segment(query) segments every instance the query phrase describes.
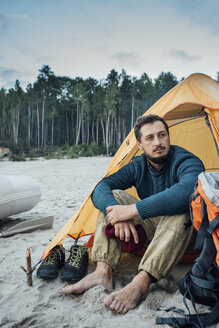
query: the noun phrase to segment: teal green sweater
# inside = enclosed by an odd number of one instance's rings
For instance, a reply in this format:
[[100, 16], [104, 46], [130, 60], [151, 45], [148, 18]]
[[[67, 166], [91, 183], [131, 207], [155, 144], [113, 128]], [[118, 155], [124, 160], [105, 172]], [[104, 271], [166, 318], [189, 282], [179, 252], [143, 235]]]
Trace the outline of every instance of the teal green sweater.
[[119, 204], [113, 195], [112, 190], [116, 189], [120, 189], [124, 190], [133, 186], [135, 187], [141, 200], [136, 203], [137, 209], [142, 219], [164, 215], [173, 215], [187, 212], [189, 208], [189, 198], [192, 193], [199, 174], [205, 169], [200, 159], [193, 154], [178, 146], [171, 146], [169, 156], [163, 168], [158, 172], [153, 172], [148, 164], [145, 154], [134, 158], [130, 163], [122, 168], [112, 175], [103, 179], [96, 187], [92, 195], [92, 200], [95, 207], [106, 214], [106, 208], [109, 206]]

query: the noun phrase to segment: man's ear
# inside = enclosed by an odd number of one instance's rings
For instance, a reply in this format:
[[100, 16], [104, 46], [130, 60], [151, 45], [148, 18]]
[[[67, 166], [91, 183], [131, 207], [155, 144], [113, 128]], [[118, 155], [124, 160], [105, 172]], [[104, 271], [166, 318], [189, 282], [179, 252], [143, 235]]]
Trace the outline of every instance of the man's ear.
[[143, 150], [143, 148], [141, 144], [137, 139], [136, 142], [136, 143], [139, 149]]

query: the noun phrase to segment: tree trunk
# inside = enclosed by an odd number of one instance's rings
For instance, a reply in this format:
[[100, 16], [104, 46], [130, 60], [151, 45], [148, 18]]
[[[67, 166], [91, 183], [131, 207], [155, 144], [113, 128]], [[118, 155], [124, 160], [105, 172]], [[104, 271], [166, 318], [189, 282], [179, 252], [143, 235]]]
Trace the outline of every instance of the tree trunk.
[[28, 146], [30, 147], [31, 132], [31, 109], [29, 104], [28, 106]]
[[20, 115], [20, 111], [18, 107], [16, 107], [13, 112], [13, 124], [12, 122], [13, 130], [14, 141], [17, 147], [18, 144], [18, 140], [19, 126]]
[[109, 144], [109, 145], [113, 145], [114, 137], [114, 121], [112, 118], [110, 128]]
[[122, 142], [125, 138], [126, 136], [126, 131], [125, 120], [123, 116], [122, 121]]
[[121, 120], [120, 115], [118, 115], [117, 128], [117, 145], [118, 147], [121, 143]]
[[42, 117], [41, 132], [41, 148], [45, 147], [44, 146], [44, 131], [45, 133], [44, 129], [45, 130], [44, 126], [45, 118], [45, 106], [46, 98], [45, 91], [43, 91], [43, 95], [42, 108]]
[[5, 108], [5, 102], [3, 103], [2, 114], [2, 119], [1, 134], [1, 140], [5, 140], [6, 138], [6, 134], [7, 136], [6, 131], [6, 125], [7, 127], [6, 123], [7, 119], [6, 121], [6, 117], [5, 113], [6, 115], [5, 111], [6, 113]]
[[81, 127], [81, 118], [79, 114], [80, 114], [79, 112], [80, 102], [79, 104], [79, 99], [77, 99], [77, 104], [76, 119], [76, 127], [75, 134], [76, 136], [75, 141], [76, 139], [75, 143], [77, 146], [78, 141], [77, 141], [79, 137], [79, 133], [80, 134], [79, 130]]
[[75, 140], [74, 137], [75, 136], [74, 131], [74, 115], [72, 111], [71, 118], [71, 122], [72, 128], [70, 129], [71, 133], [71, 144], [73, 144]]
[[48, 125], [48, 121], [45, 121], [44, 126], [44, 146], [48, 145], [47, 144], [48, 132], [49, 126]]
[[67, 143], [69, 146], [69, 125], [67, 111], [66, 113], [66, 131]]
[[85, 144], [85, 123], [83, 119], [81, 124], [82, 138], [82, 143]]
[[103, 140], [103, 144], [106, 145], [106, 142], [105, 133], [104, 123], [101, 117], [101, 122], [102, 132]]
[[86, 144], [88, 145], [89, 144], [90, 134], [89, 124], [87, 124], [87, 133]]
[[76, 144], [75, 142], [76, 146], [79, 144], [80, 133], [81, 127], [81, 123], [82, 119], [80, 115], [79, 120], [79, 124], [77, 133], [76, 138]]
[[98, 146], [99, 144], [99, 124], [97, 120], [96, 125], [96, 142]]
[[107, 118], [106, 125], [106, 140], [105, 138], [106, 142], [106, 148], [107, 156], [109, 156], [109, 138], [110, 128], [109, 130], [110, 122], [110, 113], [109, 113]]
[[52, 115], [51, 130], [51, 146], [53, 149], [54, 143], [54, 116]]
[[91, 134], [92, 136], [92, 142], [95, 142], [95, 138], [94, 129], [94, 120], [92, 120]]
[[[35, 134], [34, 127], [34, 115], [33, 108], [32, 106], [31, 110], [32, 108], [31, 113], [32, 111], [31, 116], [31, 121], [30, 136], [30, 140], [33, 140], [34, 132]], [[35, 147], [35, 144], [34, 145]]]
[[40, 146], [40, 124], [39, 109], [39, 105], [37, 101], [37, 147], [39, 150]]
[[132, 96], [132, 100], [131, 111], [131, 127], [130, 128], [132, 129], [134, 125], [134, 114], [135, 100], [134, 96]]

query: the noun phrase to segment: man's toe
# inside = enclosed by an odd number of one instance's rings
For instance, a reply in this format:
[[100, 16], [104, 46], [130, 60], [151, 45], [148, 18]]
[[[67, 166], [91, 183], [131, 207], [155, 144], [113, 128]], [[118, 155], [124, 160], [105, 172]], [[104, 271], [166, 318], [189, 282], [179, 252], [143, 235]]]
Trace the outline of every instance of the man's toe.
[[116, 310], [115, 309], [118, 303], [118, 301], [114, 298], [111, 303], [110, 305], [109, 305], [112, 310]]
[[114, 298], [110, 295], [106, 297], [105, 297], [104, 301], [104, 305], [109, 306], [110, 306]]
[[123, 314], [127, 313], [130, 309], [130, 307], [126, 306], [125, 305], [121, 313], [122, 314]]
[[116, 311], [120, 314], [122, 314], [125, 307], [125, 305], [121, 303], [120, 302], [120, 306], [118, 310]]
[[72, 285], [68, 285], [63, 288], [63, 293], [68, 294], [72, 293], [73, 291], [73, 286]]
[[119, 313], [120, 313], [121, 309], [122, 306], [123, 308], [123, 304], [119, 301], [117, 299], [116, 305], [115, 303], [114, 310]]

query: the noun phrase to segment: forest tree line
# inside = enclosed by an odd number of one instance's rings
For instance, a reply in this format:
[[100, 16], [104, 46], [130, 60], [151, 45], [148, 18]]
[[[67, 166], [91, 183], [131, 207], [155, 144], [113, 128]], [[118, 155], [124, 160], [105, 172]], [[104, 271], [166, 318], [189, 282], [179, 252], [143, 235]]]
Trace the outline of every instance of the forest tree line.
[[56, 76], [48, 65], [44, 65], [39, 71], [36, 81], [28, 85], [24, 91], [17, 79], [14, 87], [7, 90], [1, 87], [0, 94], [0, 146], [4, 146], [14, 150], [28, 152], [32, 149], [45, 150], [51, 150], [55, 147], [89, 145], [94, 145], [104, 154], [114, 153], [132, 128], [137, 117], [143, 114], [156, 101], [179, 82], [171, 72], [166, 73], [162, 72], [154, 81], [144, 72], [140, 78], [129, 76], [123, 69], [120, 74], [112, 68], [106, 79], [99, 81], [93, 78], [82, 79], [81, 77], [72, 78], [63, 76]]

